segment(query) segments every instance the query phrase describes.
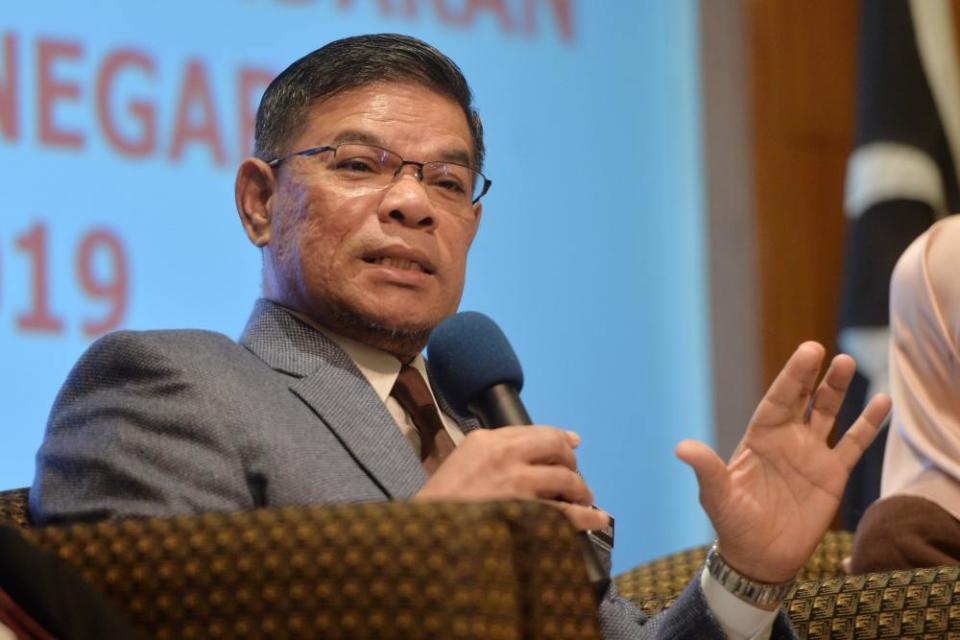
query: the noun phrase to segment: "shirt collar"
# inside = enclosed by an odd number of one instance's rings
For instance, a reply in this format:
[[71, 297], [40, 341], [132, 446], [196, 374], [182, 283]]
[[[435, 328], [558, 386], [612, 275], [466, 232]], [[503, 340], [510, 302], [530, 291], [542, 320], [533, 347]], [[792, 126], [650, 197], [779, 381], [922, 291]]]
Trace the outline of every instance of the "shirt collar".
[[[386, 401], [399, 375], [401, 364], [400, 360], [387, 352], [329, 330], [304, 314], [290, 309], [286, 309], [293, 315], [304, 323], [320, 332], [336, 344], [347, 354], [374, 389], [381, 401]], [[420, 353], [409, 364], [419, 371], [433, 395], [426, 369], [425, 359]]]

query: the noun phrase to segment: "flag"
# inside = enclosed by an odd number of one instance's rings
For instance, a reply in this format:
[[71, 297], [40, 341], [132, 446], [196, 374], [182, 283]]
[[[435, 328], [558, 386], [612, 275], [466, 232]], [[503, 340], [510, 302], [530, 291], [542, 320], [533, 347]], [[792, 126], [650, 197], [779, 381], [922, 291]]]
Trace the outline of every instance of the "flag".
[[[838, 338], [840, 348], [858, 359], [859, 376], [840, 418], [841, 426], [851, 424], [863, 405], [864, 399], [888, 390], [889, 286], [894, 265], [907, 246], [937, 219], [959, 208], [957, 161], [960, 156], [960, 75], [951, 0], [865, 0], [861, 4], [855, 147], [848, 161], [844, 204], [848, 225]], [[841, 524], [852, 531], [863, 511], [879, 494], [884, 431], [852, 474], [844, 502]]]

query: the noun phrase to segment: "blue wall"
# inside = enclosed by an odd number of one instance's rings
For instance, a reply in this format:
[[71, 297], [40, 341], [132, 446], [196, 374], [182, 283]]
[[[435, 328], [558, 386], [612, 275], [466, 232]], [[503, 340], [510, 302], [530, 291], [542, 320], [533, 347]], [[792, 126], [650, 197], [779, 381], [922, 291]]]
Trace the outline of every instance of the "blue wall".
[[[536, 420], [578, 430], [584, 437], [580, 463], [602, 506], [618, 516], [617, 572], [662, 553], [707, 541], [710, 529], [697, 504], [694, 475], [673, 457], [672, 448], [683, 437], [711, 438], [711, 421], [697, 23], [696, 1], [590, 2], [586, 0], [361, 0], [349, 1], [213, 0], [154, 3], [51, 1], [7, 4], [0, 28], [0, 398], [0, 488], [28, 485], [48, 408], [68, 369], [89, 342], [84, 322], [129, 328], [204, 327], [237, 336], [259, 289], [259, 255], [244, 238], [232, 204], [233, 170], [245, 150], [239, 141], [244, 109], [253, 109], [261, 84], [240, 98], [241, 71], [277, 72], [295, 58], [338, 36], [375, 31], [403, 31], [430, 41], [459, 62], [472, 83], [487, 131], [488, 174], [494, 181], [472, 256], [463, 308], [481, 310], [498, 320], [512, 340], [527, 372], [526, 402]], [[40, 263], [47, 282], [45, 327], [22, 317], [35, 307]], [[155, 142], [144, 141], [142, 111], [154, 112]], [[133, 155], [112, 142], [109, 133], [143, 148]], [[105, 321], [125, 298], [125, 312], [113, 323]], [[117, 279], [120, 256], [126, 263], [127, 285]]]

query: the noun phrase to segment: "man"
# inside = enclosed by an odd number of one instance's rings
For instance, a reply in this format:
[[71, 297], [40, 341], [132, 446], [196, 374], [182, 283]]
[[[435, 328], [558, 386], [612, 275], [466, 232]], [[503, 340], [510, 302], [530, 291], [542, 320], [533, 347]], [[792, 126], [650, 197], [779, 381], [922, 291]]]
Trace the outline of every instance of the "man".
[[[34, 516], [42, 522], [253, 508], [257, 506], [367, 500], [458, 500], [517, 498], [554, 500], [578, 529], [597, 529], [608, 516], [590, 508], [592, 493], [576, 472], [577, 434], [546, 426], [482, 430], [428, 388], [421, 352], [432, 329], [457, 308], [463, 287], [466, 257], [481, 218], [481, 198], [490, 184], [484, 176], [482, 127], [464, 77], [451, 61], [424, 42], [383, 34], [336, 41], [294, 63], [267, 88], [257, 114], [256, 157], [242, 162], [236, 181], [236, 204], [249, 239], [263, 250], [263, 300], [258, 303], [239, 343], [207, 332], [120, 333], [95, 343], [72, 372], [53, 409], [30, 501]], [[599, 609], [606, 637], [751, 637], [774, 624], [777, 637], [789, 637], [787, 619], [775, 613], [784, 589], [815, 548], [836, 509], [848, 472], [873, 436], [890, 403], [878, 398], [833, 451], [824, 444], [854, 367], [851, 358], [837, 357], [814, 393], [823, 347], [812, 343], [800, 346], [764, 399], [729, 467], [702, 443], [682, 442], [677, 454], [697, 471], [703, 504], [719, 533], [719, 550], [707, 572], [666, 615], [650, 621], [611, 589]], [[762, 597], [752, 597], [742, 585], [757, 585]]]

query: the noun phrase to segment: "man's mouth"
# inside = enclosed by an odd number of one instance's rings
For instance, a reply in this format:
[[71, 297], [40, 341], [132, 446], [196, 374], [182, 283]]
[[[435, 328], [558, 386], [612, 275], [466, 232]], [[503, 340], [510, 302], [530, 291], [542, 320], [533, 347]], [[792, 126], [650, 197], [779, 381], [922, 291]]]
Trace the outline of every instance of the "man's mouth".
[[426, 255], [417, 250], [405, 247], [391, 247], [369, 252], [361, 258], [367, 263], [404, 271], [418, 272], [433, 275], [436, 270]]
[[428, 268], [421, 264], [412, 260], [385, 256], [373, 258], [364, 258], [364, 261], [370, 264], [375, 264], [389, 267], [401, 270], [410, 271], [416, 271], [429, 274], [433, 273]]

